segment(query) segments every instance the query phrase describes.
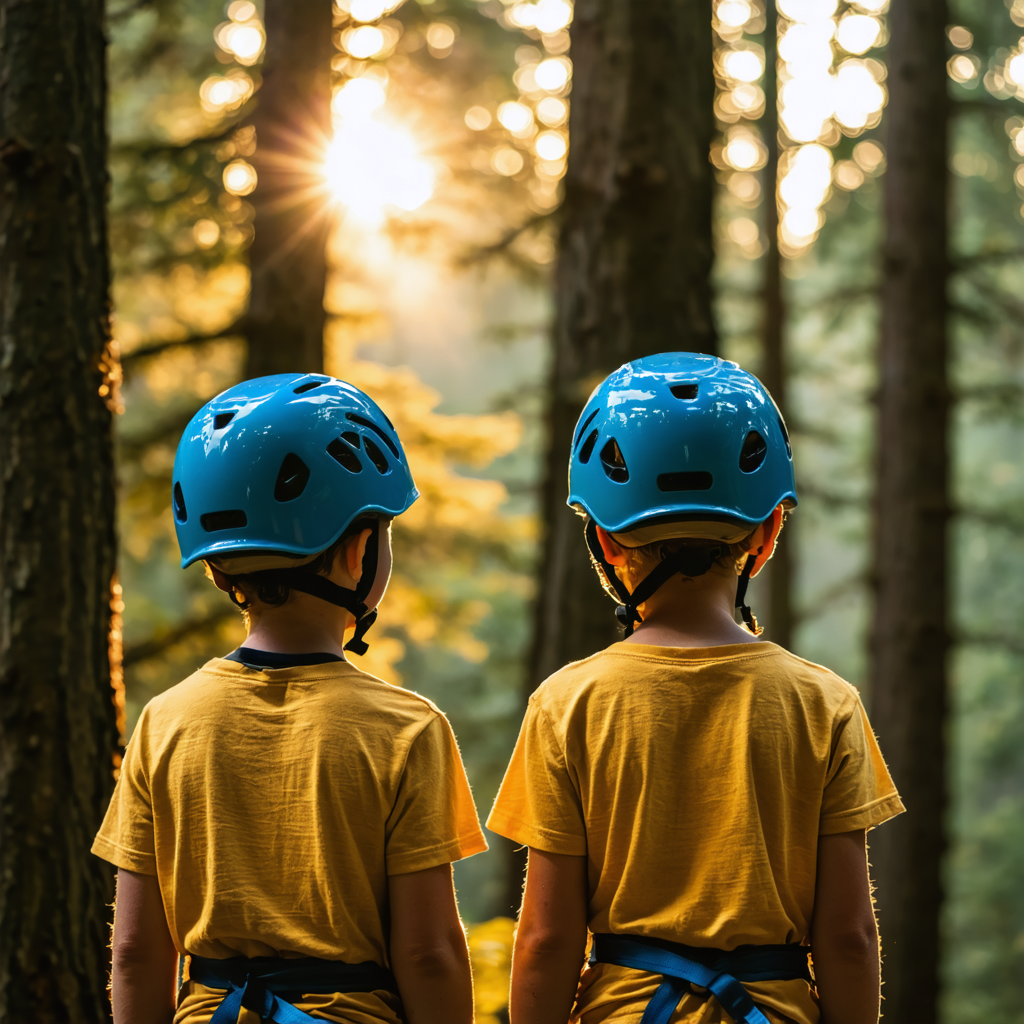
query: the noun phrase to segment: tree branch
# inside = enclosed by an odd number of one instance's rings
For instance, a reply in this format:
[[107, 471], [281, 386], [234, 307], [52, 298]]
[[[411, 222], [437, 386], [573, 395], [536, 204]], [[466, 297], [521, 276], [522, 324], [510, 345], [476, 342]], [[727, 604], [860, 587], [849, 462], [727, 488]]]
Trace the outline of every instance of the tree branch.
[[553, 216], [553, 212], [536, 214], [524, 222], [508, 231], [494, 243], [472, 249], [458, 260], [458, 266], [465, 267], [484, 261], [497, 255], [505, 254], [512, 244], [522, 235], [533, 228], [545, 222]]
[[172, 349], [205, 344], [244, 334], [246, 326], [246, 318], [240, 318], [219, 331], [193, 334], [179, 339], [170, 339], [162, 341], [150, 341], [122, 355], [121, 364], [124, 369], [130, 369], [138, 362], [161, 354]]
[[211, 615], [187, 620], [172, 628], [140, 642], [129, 645], [123, 650], [122, 663], [124, 668], [155, 658], [177, 644], [196, 634], [213, 630], [229, 619], [237, 616], [237, 609], [223, 608]]
[[958, 645], [965, 646], [979, 646], [989, 648], [1000, 648], [1014, 654], [1024, 655], [1024, 637], [1016, 635], [1002, 634], [988, 632], [964, 630], [956, 630], [953, 636], [953, 642]]

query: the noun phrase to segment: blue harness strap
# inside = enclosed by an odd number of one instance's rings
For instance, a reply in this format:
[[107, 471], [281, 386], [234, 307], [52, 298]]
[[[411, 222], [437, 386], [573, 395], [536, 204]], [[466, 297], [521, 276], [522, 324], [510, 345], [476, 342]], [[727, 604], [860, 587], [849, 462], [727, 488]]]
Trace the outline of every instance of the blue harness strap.
[[397, 986], [391, 971], [373, 962], [356, 964], [312, 958], [287, 959], [271, 957], [214, 959], [194, 956], [190, 958], [190, 979], [210, 988], [226, 990], [226, 995], [212, 1016], [210, 1024], [236, 1024], [242, 1007], [259, 1013], [261, 1020], [283, 1024], [316, 1024], [317, 1019], [298, 1009], [292, 1002], [306, 994], [387, 990], [397, 994]]
[[696, 947], [635, 935], [594, 934], [590, 962], [609, 963], [662, 975], [663, 981], [646, 1007], [640, 1024], [667, 1024], [690, 983], [710, 990], [736, 1024], [769, 1024], [763, 1012], [757, 1008], [742, 982], [802, 979], [811, 982], [808, 960], [809, 947], [798, 945], [769, 945], [740, 947], [730, 952], [703, 947]]

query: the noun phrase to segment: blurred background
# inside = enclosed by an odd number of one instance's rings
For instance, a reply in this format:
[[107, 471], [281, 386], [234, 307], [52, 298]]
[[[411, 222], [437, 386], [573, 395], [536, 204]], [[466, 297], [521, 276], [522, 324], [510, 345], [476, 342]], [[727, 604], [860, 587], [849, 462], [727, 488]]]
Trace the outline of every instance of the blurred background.
[[[180, 431], [202, 403], [247, 375], [290, 369], [325, 370], [368, 390], [397, 425], [424, 498], [396, 523], [396, 571], [362, 668], [431, 697], [452, 720], [483, 817], [498, 787], [535, 674], [535, 603], [544, 532], [543, 498], [555, 329], [555, 280], [574, 76], [569, 0], [339, 0], [306, 25], [304, 3], [239, 0], [114, 1], [110, 7], [111, 214], [115, 323], [124, 376], [118, 422], [123, 656], [128, 734], [145, 701], [244, 639], [239, 613], [203, 578], [202, 565], [180, 572], [170, 506], [170, 473]], [[801, 503], [784, 538], [791, 560], [755, 585], [752, 603], [772, 638], [837, 671], [868, 694], [873, 472], [890, 33], [886, 0], [779, 0], [776, 12], [757, 0], [715, 0], [706, 38], [713, 62], [713, 297], [718, 349], [784, 393]], [[950, 599], [949, 846], [942, 870], [941, 1018], [951, 1024], [1024, 1022], [1024, 587], [1024, 297], [1024, 0], [954, 0], [946, 30], [950, 191]], [[455, 867], [477, 964], [481, 1021], [503, 1009], [519, 859], [503, 840], [491, 835], [491, 851]], [[288, 277], [301, 284], [279, 289], [291, 306], [249, 305], [250, 283]], [[300, 319], [312, 308], [313, 339], [286, 336], [276, 325]], [[771, 336], [786, 339], [782, 376], [765, 343]], [[630, 118], [656, 114], [635, 103]]]

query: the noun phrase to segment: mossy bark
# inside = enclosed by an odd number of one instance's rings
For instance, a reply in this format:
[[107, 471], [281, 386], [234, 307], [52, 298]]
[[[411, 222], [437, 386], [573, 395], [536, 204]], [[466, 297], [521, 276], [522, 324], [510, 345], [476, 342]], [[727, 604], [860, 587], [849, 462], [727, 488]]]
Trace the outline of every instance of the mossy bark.
[[111, 428], [118, 369], [109, 341], [105, 46], [102, 1], [0, 0], [0, 1019], [11, 1024], [93, 1024], [111, 1017], [106, 987], [113, 870], [88, 852], [113, 788], [113, 760], [119, 740], [111, 677], [111, 590], [115, 567], [114, 476]]
[[323, 368], [324, 296], [326, 277], [326, 246], [330, 224], [328, 197], [323, 175], [323, 161], [331, 133], [331, 74], [333, 10], [331, 0], [267, 0], [265, 11], [266, 48], [255, 117], [256, 148], [253, 158], [259, 181], [250, 199], [255, 208], [254, 237], [250, 250], [251, 284], [250, 308], [244, 324], [248, 345], [246, 377], [297, 371], [321, 372]]
[[[545, 535], [539, 572], [533, 647], [528, 673], [528, 691], [567, 662], [590, 655], [620, 637], [611, 602], [600, 589], [584, 542], [581, 520], [566, 507], [566, 472], [573, 427], [590, 392], [607, 374], [626, 361], [662, 351], [718, 352], [711, 305], [713, 175], [709, 157], [714, 126], [711, 4], [671, 0], [577, 0], [571, 29], [573, 72], [569, 150], [555, 286], [556, 306], [547, 429], [548, 441], [541, 509]], [[515, 903], [521, 878], [521, 864], [515, 862], [507, 898]]]
[[947, 122], [946, 27], [949, 15], [944, 0], [894, 0], [890, 12], [888, 129], [879, 379], [874, 564], [875, 601], [872, 634], [871, 709], [873, 724], [909, 812], [870, 835], [884, 958], [884, 1013], [886, 1020], [933, 1024], [938, 1018], [940, 908], [943, 896], [942, 860], [945, 849], [947, 674], [948, 631], [949, 391], [947, 376]]

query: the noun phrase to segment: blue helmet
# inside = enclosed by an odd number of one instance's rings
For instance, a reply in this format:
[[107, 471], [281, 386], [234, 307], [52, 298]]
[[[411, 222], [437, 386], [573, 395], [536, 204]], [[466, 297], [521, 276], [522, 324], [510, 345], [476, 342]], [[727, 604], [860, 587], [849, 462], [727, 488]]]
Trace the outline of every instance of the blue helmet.
[[638, 544], [671, 536], [705, 537], [731, 543], [747, 535], [779, 505], [796, 506], [791, 444], [781, 414], [762, 383], [735, 363], [703, 354], [681, 352], [652, 355], [627, 363], [611, 374], [590, 396], [574, 432], [569, 469], [569, 505], [581, 509], [609, 533], [634, 535]]
[[[699, 353], [659, 353], [627, 363], [607, 377], [590, 396], [575, 430], [570, 455], [568, 505], [588, 514], [586, 537], [592, 555], [602, 569], [610, 592], [621, 602], [617, 614], [628, 636], [641, 618], [637, 609], [676, 572], [691, 577], [704, 575], [729, 544], [740, 541], [771, 516], [775, 507], [797, 505], [790, 440], [779, 410], [762, 384], [735, 363]], [[599, 526], [627, 546], [635, 547], [671, 538], [691, 537], [720, 542], [720, 546], [684, 547], [671, 553], [663, 549], [661, 562], [631, 593], [604, 558], [595, 527]], [[761, 632], [744, 596], [756, 561], [748, 557], [738, 583], [736, 601], [749, 628], [757, 635]]]
[[178, 447], [173, 472], [173, 513], [183, 568], [202, 558], [258, 552], [308, 556], [328, 548], [360, 516], [370, 512], [392, 517], [406, 511], [419, 496], [394, 427], [375, 402], [357, 388], [341, 380], [321, 374], [281, 374], [248, 380], [223, 392], [200, 409], [186, 429]]

